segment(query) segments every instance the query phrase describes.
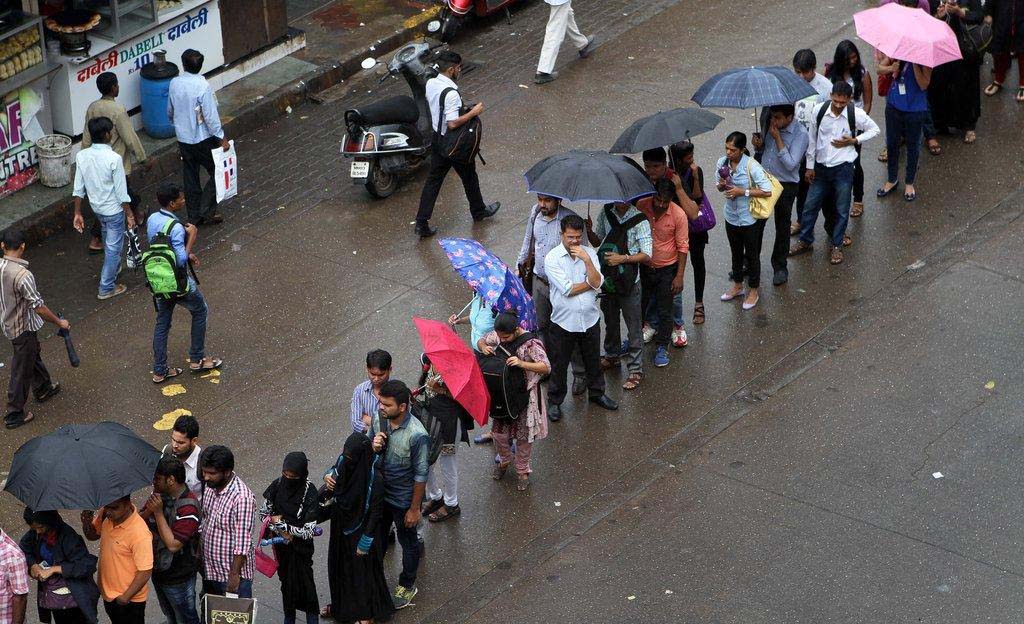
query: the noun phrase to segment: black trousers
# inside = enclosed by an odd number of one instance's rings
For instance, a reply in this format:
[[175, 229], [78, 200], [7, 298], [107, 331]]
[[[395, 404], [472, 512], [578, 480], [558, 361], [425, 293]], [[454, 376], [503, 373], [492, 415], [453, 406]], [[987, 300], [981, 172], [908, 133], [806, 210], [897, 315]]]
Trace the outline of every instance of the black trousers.
[[775, 237], [771, 259], [771, 263], [774, 270], [786, 270], [790, 239], [790, 228], [793, 216], [792, 211], [793, 205], [799, 192], [799, 183], [781, 182], [783, 190], [775, 207], [774, 217], [775, 231]]
[[126, 605], [120, 605], [114, 601], [104, 601], [104, 608], [112, 624], [145, 624], [145, 602], [131, 602]]
[[39, 342], [35, 331], [26, 331], [11, 341], [13, 350], [8, 393], [7, 413], [5, 417], [5, 424], [19, 423], [24, 416], [24, 408], [30, 388], [37, 397], [48, 391], [52, 384], [49, 373], [41, 359]]
[[736, 226], [726, 222], [726, 230], [731, 252], [731, 269], [729, 277], [735, 283], [741, 283], [746, 276], [749, 288], [758, 288], [760, 279], [760, 256], [766, 219], [756, 219], [754, 224], [742, 226]]
[[[574, 349], [578, 347], [582, 356], [587, 379], [589, 396], [595, 398], [603, 396], [605, 387], [604, 374], [600, 367], [601, 341], [600, 320], [584, 332], [568, 332], [553, 321], [548, 326], [548, 338], [551, 350], [548, 354], [551, 362], [552, 370], [549, 380], [548, 391], [548, 403], [555, 405], [561, 405], [565, 398], [567, 390], [567, 373]], [[667, 326], [671, 328], [671, 320]]]
[[[486, 209], [482, 196], [478, 176], [476, 170], [475, 160], [467, 164], [456, 163], [442, 156], [435, 146], [432, 152], [429, 172], [422, 191], [418, 212], [416, 216], [416, 224], [421, 225], [426, 224], [432, 215], [437, 198], [446, 177], [451, 169], [455, 171], [462, 181], [466, 197], [469, 202], [471, 214], [475, 217], [483, 214]], [[440, 140], [435, 137], [435, 145]]]
[[[654, 341], [657, 346], [665, 346], [669, 344], [674, 323], [672, 311], [674, 296], [671, 291], [671, 283], [675, 276], [678, 269], [678, 262], [668, 266], [659, 268], [651, 268], [647, 266], [641, 266], [641, 282], [643, 290], [643, 299], [645, 303], [653, 301], [658, 317], [658, 326]], [[643, 309], [647, 309], [646, 304]]]
[[692, 278], [694, 286], [695, 302], [703, 302], [706, 277], [705, 249], [709, 241], [709, 236], [708, 232], [695, 232], [691, 231], [689, 235], [689, 258], [693, 271]]
[[[217, 205], [212, 150], [220, 147], [220, 139], [212, 136], [197, 144], [178, 143], [180, 154], [182, 158], [183, 188], [186, 201], [189, 222], [193, 224], [199, 223], [201, 219], [210, 217], [215, 213]], [[200, 178], [200, 168], [205, 169], [209, 177], [205, 186], [201, 185]]]

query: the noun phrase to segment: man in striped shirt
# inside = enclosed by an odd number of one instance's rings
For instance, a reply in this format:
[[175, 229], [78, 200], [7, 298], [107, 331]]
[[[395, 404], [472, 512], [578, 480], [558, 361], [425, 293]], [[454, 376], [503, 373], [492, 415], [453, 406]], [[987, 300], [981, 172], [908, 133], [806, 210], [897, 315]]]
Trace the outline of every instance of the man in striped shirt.
[[26, 246], [24, 232], [12, 229], [3, 233], [0, 245], [4, 255], [0, 263], [0, 312], [4, 335], [12, 341], [13, 358], [10, 369], [10, 377], [5, 425], [7, 429], [14, 429], [31, 421], [34, 417], [31, 412], [25, 412], [24, 408], [30, 387], [38, 403], [44, 402], [59, 392], [60, 385], [52, 381], [46, 368], [41, 359], [37, 333], [47, 320], [63, 329], [70, 329], [68, 321], [58, 318], [44, 303], [37, 289], [33, 274], [28, 269], [28, 262], [22, 259]]
[[366, 367], [368, 379], [355, 387], [352, 398], [350, 419], [353, 431], [365, 433], [373, 419], [377, 415], [380, 405], [378, 394], [380, 387], [389, 380], [392, 369], [392, 356], [387, 351], [376, 349], [366, 355]]
[[234, 461], [232, 452], [225, 446], [214, 445], [207, 448], [201, 456], [200, 469], [205, 484], [201, 498], [202, 516], [203, 593], [220, 595], [234, 593], [243, 598], [252, 598], [252, 592], [254, 543], [252, 538], [255, 515], [255, 500], [252, 492], [233, 471]]

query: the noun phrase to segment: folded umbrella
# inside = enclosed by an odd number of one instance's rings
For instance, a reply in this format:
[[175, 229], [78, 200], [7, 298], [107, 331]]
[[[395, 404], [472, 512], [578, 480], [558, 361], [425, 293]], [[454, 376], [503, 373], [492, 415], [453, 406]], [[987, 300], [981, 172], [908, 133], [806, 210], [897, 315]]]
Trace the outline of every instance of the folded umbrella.
[[529, 192], [556, 197], [573, 202], [581, 201], [608, 202], [625, 202], [654, 193], [653, 186], [640, 166], [625, 156], [599, 151], [573, 151], [548, 157], [534, 165], [525, 175]]
[[64, 509], [96, 509], [151, 484], [160, 452], [125, 426], [115, 422], [103, 422], [95, 424], [61, 426], [53, 433], [29, 440], [14, 455], [5, 490], [36, 511]]
[[692, 97], [692, 101], [704, 108], [736, 108], [743, 109], [795, 103], [807, 97], [818, 95], [814, 89], [791, 69], [780, 66], [750, 67], [730, 69], [715, 75], [704, 83]]
[[651, 148], [667, 146], [713, 130], [723, 118], [709, 111], [695, 108], [678, 108], [670, 111], [663, 111], [636, 121], [617, 139], [609, 152], [614, 153], [635, 154]]
[[486, 302], [491, 307], [501, 312], [512, 313], [519, 317], [521, 327], [529, 332], [537, 329], [536, 309], [533, 301], [520, 278], [514, 274], [505, 263], [475, 240], [463, 238], [444, 238], [439, 241], [454, 269]]
[[961, 59], [962, 55], [955, 33], [945, 21], [938, 19], [919, 9], [902, 6], [896, 3], [892, 3], [853, 14], [858, 37], [865, 41], [890, 58], [905, 61], [932, 68], [945, 63]]
[[424, 353], [434, 368], [442, 377], [453, 398], [482, 426], [487, 423], [490, 406], [490, 396], [475, 354], [446, 323], [414, 317], [413, 320], [418, 332]]

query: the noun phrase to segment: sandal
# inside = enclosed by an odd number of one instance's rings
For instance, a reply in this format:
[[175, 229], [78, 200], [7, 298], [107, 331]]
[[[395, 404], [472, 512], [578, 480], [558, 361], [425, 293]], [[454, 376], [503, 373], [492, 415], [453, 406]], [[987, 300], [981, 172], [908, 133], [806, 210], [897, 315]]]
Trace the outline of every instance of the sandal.
[[218, 369], [223, 365], [223, 360], [218, 358], [211, 358], [207, 357], [200, 362], [198, 366], [194, 363], [190, 365], [190, 373], [197, 374]]
[[807, 243], [801, 240], [792, 246], [788, 253], [790, 257], [798, 255], [809, 252], [813, 251], [813, 245]]
[[693, 325], [700, 325], [704, 323], [706, 319], [705, 312], [705, 308], [703, 302], [699, 302], [694, 305]]
[[618, 366], [619, 362], [618, 358], [605, 356], [600, 358], [599, 363], [602, 371], [607, 371], [613, 368]]
[[852, 238], [848, 234], [844, 234], [843, 241], [843, 247], [847, 247], [851, 246], [853, 242]]
[[888, 158], [888, 155], [887, 148], [883, 148], [880, 152], [877, 158], [879, 162], [887, 162]]
[[994, 81], [984, 89], [985, 95], [991, 97], [997, 94], [1003, 89], [1003, 85], [1000, 83]]
[[792, 222], [790, 228], [790, 237], [795, 236], [799, 234], [801, 229], [801, 226], [799, 222]]
[[938, 156], [941, 155], [942, 151], [941, 145], [939, 143], [936, 139], [932, 139], [927, 142], [927, 148], [929, 153], [934, 156]]
[[444, 506], [443, 499], [438, 499], [436, 500], [431, 500], [422, 506], [421, 511], [421, 515], [425, 516], [429, 516]]
[[976, 140], [976, 131], [970, 130], [966, 132], [963, 140], [965, 144], [973, 144]]
[[830, 263], [833, 265], [837, 265], [843, 263], [843, 253], [840, 247], [833, 247], [831, 251], [830, 258]]
[[492, 471], [492, 478], [496, 481], [500, 481], [504, 477], [510, 466], [511, 462], [506, 463], [499, 463], [495, 465]]
[[183, 369], [178, 367], [169, 369], [167, 373], [163, 375], [159, 375], [153, 374], [152, 379], [153, 384], [161, 384], [167, 380], [178, 376], [183, 373]]
[[863, 202], [853, 202], [850, 214], [850, 217], [855, 218], [861, 217], [864, 212], [864, 206]]
[[444, 521], [460, 515], [461, 513], [461, 508], [457, 505], [453, 506], [449, 506], [443, 503], [442, 506], [436, 511], [428, 515], [428, 520], [433, 523], [443, 522]]
[[622, 388], [625, 390], [635, 390], [641, 383], [643, 379], [643, 375], [639, 373], [631, 373], [623, 384]]
[[328, 604], [320, 609], [320, 617], [322, 618], [333, 619], [332, 610], [332, 604]]
[[1024, 103], [1024, 86], [1018, 88], [1017, 93], [1015, 98], [1018, 103]]
[[522, 492], [527, 491], [529, 484], [529, 474], [518, 475], [517, 486], [517, 491]]

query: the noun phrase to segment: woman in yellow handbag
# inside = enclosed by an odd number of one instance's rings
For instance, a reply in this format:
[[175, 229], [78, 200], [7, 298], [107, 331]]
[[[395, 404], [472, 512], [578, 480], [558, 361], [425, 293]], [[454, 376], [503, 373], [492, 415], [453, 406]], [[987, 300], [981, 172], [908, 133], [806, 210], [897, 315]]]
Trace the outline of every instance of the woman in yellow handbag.
[[[721, 301], [730, 301], [744, 296], [742, 307], [748, 311], [757, 305], [759, 298], [758, 291], [760, 279], [760, 255], [765, 224], [770, 215], [779, 192], [773, 190], [772, 177], [748, 154], [746, 134], [734, 131], [726, 139], [724, 156], [717, 163], [718, 180], [717, 189], [725, 195], [724, 217], [726, 222], [726, 230], [731, 252], [731, 266], [730, 277], [733, 286], [721, 296]], [[744, 276], [747, 280], [748, 290], [744, 291], [743, 284]]]

